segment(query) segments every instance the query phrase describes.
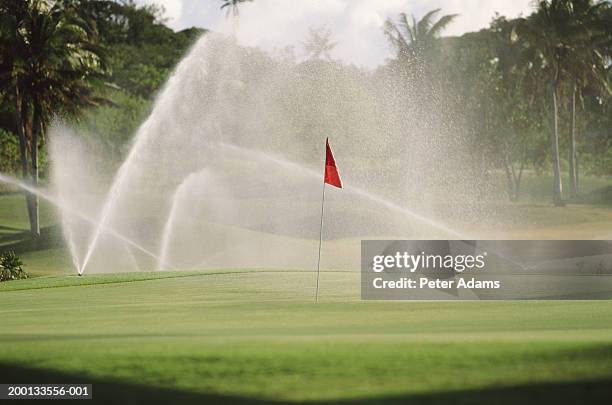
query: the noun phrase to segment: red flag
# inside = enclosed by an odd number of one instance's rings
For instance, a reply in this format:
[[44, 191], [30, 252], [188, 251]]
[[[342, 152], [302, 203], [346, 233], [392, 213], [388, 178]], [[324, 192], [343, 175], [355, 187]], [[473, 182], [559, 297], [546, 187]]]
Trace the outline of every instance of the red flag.
[[331, 148], [330, 147], [328, 139], [326, 139], [326, 157], [325, 168], [324, 183], [334, 186], [338, 188], [342, 188], [342, 184], [337, 166], [336, 165]]

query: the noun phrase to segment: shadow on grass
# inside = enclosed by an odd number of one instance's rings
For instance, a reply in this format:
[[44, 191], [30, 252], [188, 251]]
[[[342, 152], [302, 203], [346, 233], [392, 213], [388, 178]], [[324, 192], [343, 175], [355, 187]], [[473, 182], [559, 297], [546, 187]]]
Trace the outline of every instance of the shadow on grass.
[[[609, 403], [612, 399], [612, 378], [594, 381], [555, 383], [544, 383], [498, 388], [491, 388], [475, 390], [421, 394], [410, 394], [403, 396], [378, 397], [332, 401], [301, 402], [317, 404], [359, 404], [363, 405], [386, 404], [444, 405], [451, 404], [533, 404], [542, 405], [551, 404], [555, 405], [574, 404], [600, 404]], [[93, 403], [106, 404], [161, 404], [172, 403], [185, 405], [196, 404], [291, 404], [287, 401], [262, 400], [241, 397], [191, 392], [177, 389], [156, 387], [126, 383], [112, 380], [106, 380], [61, 373], [51, 370], [35, 369], [0, 363], [0, 383], [11, 384], [38, 383], [42, 384], [79, 383], [93, 384]], [[35, 404], [57, 404], [55, 400], [36, 400]]]
[[30, 231], [23, 231], [16, 233], [5, 235], [0, 237], [0, 252], [9, 251], [13, 251], [18, 255], [29, 252], [58, 248], [63, 247], [63, 240], [61, 228], [59, 225], [50, 226], [41, 228], [41, 235], [37, 238], [32, 238]]
[[17, 231], [5, 232], [0, 233], [0, 245], [9, 245], [12, 243], [18, 243], [24, 240], [28, 237], [30, 237], [30, 233], [22, 230]]

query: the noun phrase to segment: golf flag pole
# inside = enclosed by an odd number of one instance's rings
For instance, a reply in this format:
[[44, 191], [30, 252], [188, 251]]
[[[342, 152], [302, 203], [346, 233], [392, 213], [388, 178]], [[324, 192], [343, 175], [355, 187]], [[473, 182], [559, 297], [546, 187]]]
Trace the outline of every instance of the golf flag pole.
[[326, 152], [323, 184], [321, 209], [320, 228], [320, 236], [318, 254], [317, 270], [316, 289], [315, 302], [317, 303], [319, 298], [320, 270], [321, 254], [322, 242], [322, 236], [324, 212], [325, 194], [326, 183], [338, 188], [342, 188], [342, 184], [337, 166], [329, 143], [329, 139], [326, 137]]

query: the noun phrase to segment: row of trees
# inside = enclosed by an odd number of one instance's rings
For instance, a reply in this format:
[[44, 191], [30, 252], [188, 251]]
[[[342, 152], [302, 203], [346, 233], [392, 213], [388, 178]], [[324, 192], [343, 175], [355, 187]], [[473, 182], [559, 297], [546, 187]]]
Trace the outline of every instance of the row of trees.
[[[131, 121], [128, 127], [114, 129], [124, 133], [121, 140], [110, 133], [106, 134], [112, 143], [123, 144], [135, 126], [136, 111], [144, 109], [138, 98], [148, 99], [160, 86], [184, 51], [203, 30], [193, 29], [175, 33], [160, 22], [162, 9], [154, 6], [137, 7], [132, 0], [119, 1], [103, 0], [1, 0], [0, 5], [0, 103], [2, 110], [0, 117], [0, 134], [13, 133], [17, 137], [21, 172], [24, 180], [36, 187], [39, 181], [39, 164], [47, 129], [54, 118], [78, 120], [89, 107], [127, 109]], [[30, 193], [25, 193], [32, 235], [38, 236], [40, 232], [38, 198]], [[3, 138], [1, 144], [7, 146], [2, 155], [9, 153], [11, 144]]]
[[[14, 130], [18, 137], [22, 176], [35, 187], [39, 182], [39, 149], [52, 117], [56, 114], [74, 114], [84, 107], [98, 105], [100, 101], [94, 93], [94, 84], [103, 77], [106, 71], [106, 59], [103, 49], [99, 44], [95, 27], [96, 22], [83, 12], [86, 7], [93, 6], [85, 2], [68, 0], [51, 2], [40, 0], [5, 0], [0, 3], [0, 92], [3, 97], [3, 105], [10, 104], [14, 115]], [[28, 192], [26, 199], [32, 233], [37, 236], [41, 232], [38, 220], [38, 198]]]
[[[569, 133], [569, 164], [570, 196], [575, 196], [579, 190], [578, 166], [576, 148], [576, 107], [577, 99], [582, 100], [586, 94], [600, 98], [610, 95], [609, 81], [612, 52], [612, 9], [609, 2], [595, 3], [589, 0], [553, 0], [540, 2], [537, 12], [527, 18], [516, 21], [516, 30], [522, 51], [521, 55], [530, 65], [528, 69], [536, 65], [547, 80], [550, 121], [554, 183], [553, 187], [555, 204], [560, 206], [563, 202], [559, 149], [558, 100], [562, 87], [566, 88], [570, 114]], [[535, 74], [529, 71], [525, 74]]]
[[[463, 119], [462, 126], [470, 131], [483, 170], [493, 167], [502, 169], [507, 181], [509, 198], [518, 199], [523, 171], [530, 165], [540, 168], [552, 167], [554, 204], [562, 205], [566, 199], [562, 189], [562, 148], [566, 148], [571, 198], [580, 191], [578, 157], [596, 159], [612, 147], [609, 86], [611, 73], [612, 15], [610, 3], [591, 0], [548, 0], [539, 2], [531, 16], [511, 20], [498, 16], [487, 29], [455, 38], [439, 37], [457, 15], [439, 16], [441, 10], [433, 10], [418, 20], [405, 14], [387, 21], [384, 30], [397, 56], [374, 72], [364, 73], [333, 61], [330, 55], [334, 46], [329, 29], [310, 29], [304, 48], [310, 59], [319, 59], [333, 71], [340, 70], [361, 80], [392, 72], [406, 85], [389, 91], [407, 92], [424, 111], [443, 109], [452, 111], [456, 121]], [[39, 162], [46, 130], [54, 116], [82, 123], [85, 134], [90, 130], [118, 156], [147, 108], [147, 103], [165, 80], [180, 57], [202, 30], [192, 29], [175, 33], [164, 25], [160, 8], [136, 6], [132, 0], [1, 0], [0, 8], [0, 129], [14, 134], [18, 145], [20, 169], [24, 178], [35, 186], [38, 182]], [[39, 234], [37, 199], [28, 194], [27, 203], [33, 235]], [[220, 0], [220, 7], [231, 17], [237, 17], [240, 5], [250, 0]], [[590, 131], [597, 136], [581, 144], [592, 152], [580, 155], [578, 130], [582, 128], [582, 141], [591, 122], [599, 131]], [[442, 91], [447, 96], [442, 107], [439, 95]], [[559, 135], [567, 130], [567, 140]], [[1, 151], [4, 159], [9, 149]]]
[[[595, 2], [591, 0], [545, 0], [538, 3], [536, 11], [527, 17], [510, 20], [500, 17], [496, 18], [488, 29], [476, 34], [464, 36], [464, 44], [458, 48], [463, 52], [470, 52], [473, 60], [489, 63], [494, 69], [481, 66], [466, 73], [478, 76], [478, 81], [488, 88], [479, 93], [476, 85], [470, 87], [470, 94], [464, 94], [464, 99], [480, 98], [473, 120], [485, 125], [479, 140], [489, 139], [491, 155], [496, 157], [498, 165], [504, 168], [508, 183], [508, 192], [512, 200], [518, 199], [522, 173], [528, 156], [534, 149], [535, 137], [544, 129], [542, 112], [548, 112], [548, 128], [550, 132], [550, 153], [553, 177], [553, 199], [555, 205], [563, 205], [565, 201], [562, 186], [559, 125], [561, 97], [567, 100], [569, 196], [574, 198], [580, 191], [577, 145], [577, 116], [580, 105], [584, 109], [586, 98], [591, 103], [600, 104], [609, 103], [612, 56], [612, 8], [609, 2]], [[435, 21], [439, 9], [428, 13], [419, 21], [402, 13], [397, 20], [387, 20], [385, 32], [397, 52], [397, 59], [410, 80], [429, 80], [436, 53], [445, 42], [437, 38], [443, 30], [457, 15], [446, 15]], [[478, 49], [467, 49], [466, 43], [477, 44]], [[491, 113], [490, 106], [496, 106], [498, 110]], [[488, 98], [492, 103], [481, 103]], [[497, 120], [497, 125], [488, 125]]]

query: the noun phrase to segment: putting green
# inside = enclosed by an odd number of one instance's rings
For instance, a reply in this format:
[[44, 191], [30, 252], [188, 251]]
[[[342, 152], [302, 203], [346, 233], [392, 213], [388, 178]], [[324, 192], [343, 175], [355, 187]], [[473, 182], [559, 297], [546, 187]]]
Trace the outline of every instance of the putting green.
[[[467, 392], [550, 383], [561, 384], [612, 379], [612, 303], [607, 301], [579, 302], [361, 302], [358, 297], [359, 273], [326, 271], [322, 275], [321, 303], [313, 304], [315, 273], [294, 271], [235, 270], [225, 271], [123, 274], [51, 277], [5, 283], [0, 286], [0, 362], [4, 366], [16, 366], [80, 376], [82, 381], [112, 381], [191, 392], [284, 401], [380, 399]], [[530, 392], [522, 387], [514, 398], [526, 399]]]

